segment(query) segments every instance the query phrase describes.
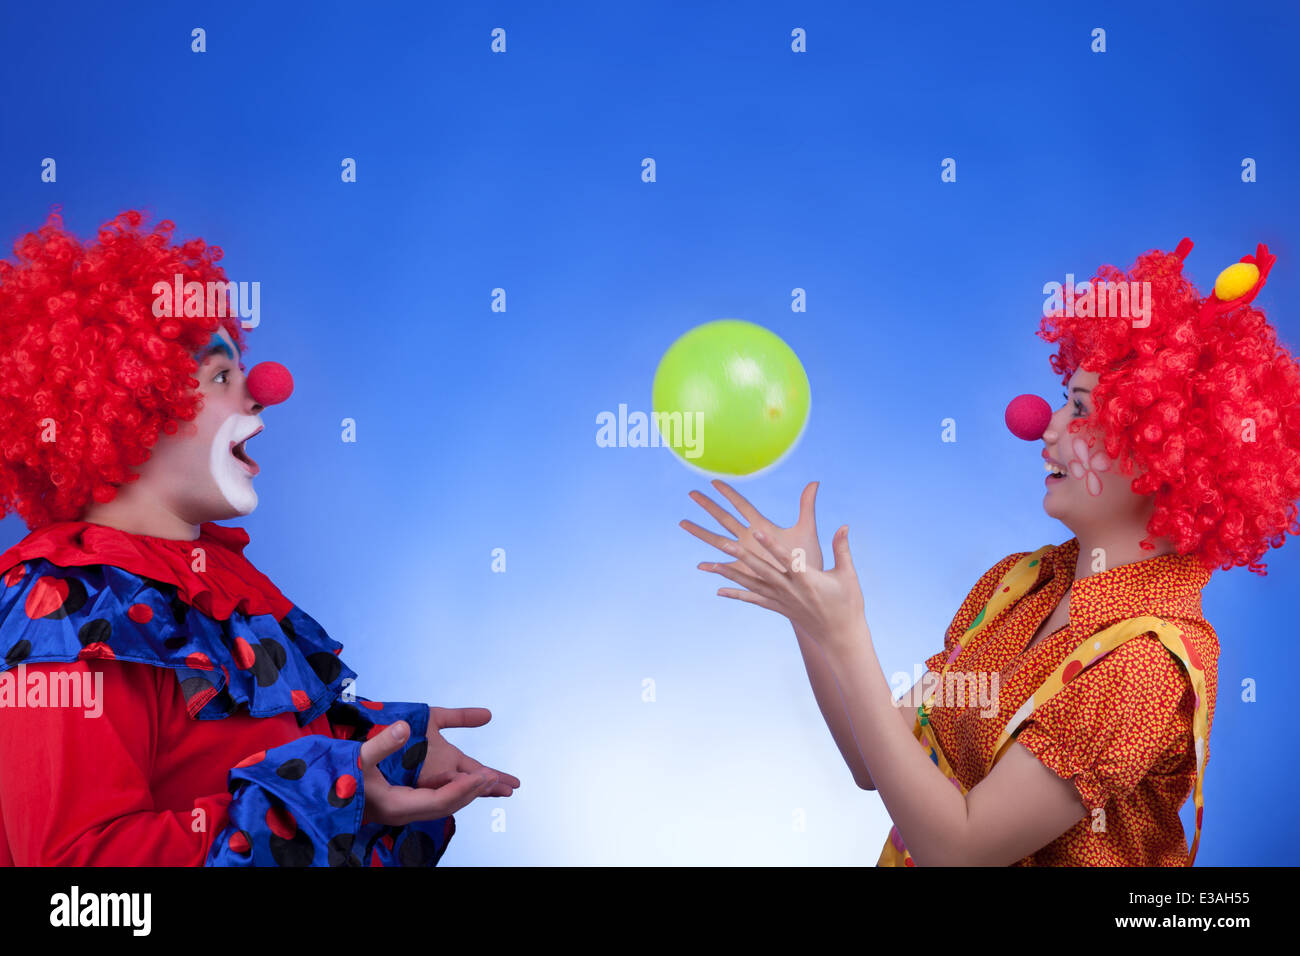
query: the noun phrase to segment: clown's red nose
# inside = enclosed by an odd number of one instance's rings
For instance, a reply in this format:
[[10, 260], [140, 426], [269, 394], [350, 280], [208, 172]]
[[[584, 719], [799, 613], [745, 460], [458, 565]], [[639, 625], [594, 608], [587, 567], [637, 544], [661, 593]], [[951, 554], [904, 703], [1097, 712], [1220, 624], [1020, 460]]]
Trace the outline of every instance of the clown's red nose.
[[270, 406], [284, 402], [292, 393], [294, 385], [292, 377], [287, 368], [277, 362], [267, 361], [256, 364], [247, 375], [247, 384], [254, 401], [263, 406]]
[[1051, 420], [1051, 409], [1047, 402], [1039, 396], [1028, 394], [1015, 397], [1008, 405], [1005, 414], [1005, 421], [1010, 431], [1022, 440], [1033, 441], [1042, 437]]

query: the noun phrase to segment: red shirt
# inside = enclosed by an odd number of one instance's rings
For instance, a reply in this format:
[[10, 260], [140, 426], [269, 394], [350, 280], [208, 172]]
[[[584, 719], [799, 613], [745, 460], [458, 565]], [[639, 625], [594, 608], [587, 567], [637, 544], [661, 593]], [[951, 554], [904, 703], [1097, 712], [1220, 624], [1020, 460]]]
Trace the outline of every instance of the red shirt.
[[[250, 826], [292, 842], [300, 836], [289, 808], [325, 825], [331, 810], [279, 785], [302, 776], [282, 777], [260, 763], [266, 751], [318, 735], [341, 741], [369, 739], [397, 718], [409, 721], [413, 734], [380, 768], [391, 785], [414, 786], [424, 759], [427, 705], [356, 700], [336, 715], [325, 706], [338, 700], [342, 665], [331, 666], [340, 648], [287, 600], [241, 553], [249, 538], [241, 529], [205, 524], [195, 542], [153, 538], [82, 522], [65, 522], [38, 529], [0, 558], [7, 637], [0, 679], [0, 865], [204, 865], [217, 838], [229, 827], [228, 842], [216, 848], [223, 865], [246, 865]], [[398, 828], [365, 825], [377, 839], [370, 865], [435, 865], [455, 827], [451, 816]], [[240, 824], [230, 817], [251, 812], [227, 790], [232, 768], [263, 778], [272, 811]], [[259, 637], [211, 636], [212, 628], [167, 630], [166, 617], [180, 612], [191, 625], [195, 611], [213, 621], [259, 621]], [[98, 683], [98, 700], [58, 701], [52, 692], [42, 706], [26, 694], [35, 681], [52, 687], [54, 677]], [[333, 843], [350, 833], [330, 831], [331, 865], [345, 865], [352, 846], [341, 851]], [[92, 590], [75, 575], [50, 574], [48, 568], [87, 568]], [[340, 787], [359, 776], [351, 754], [337, 781]], [[320, 754], [344, 751], [306, 747], [318, 773], [326, 767]], [[340, 792], [334, 808], [346, 821], [351, 793]], [[182, 613], [155, 586], [175, 586]], [[224, 717], [198, 719], [199, 712], [223, 704]], [[301, 852], [290, 852], [283, 859], [301, 866]], [[310, 637], [296, 630], [310, 623]]]
[[202, 866], [214, 838], [228, 823], [226, 809], [232, 798], [226, 790], [228, 771], [247, 757], [310, 733], [332, 736], [328, 719], [323, 715], [301, 729], [290, 712], [257, 719], [240, 710], [221, 720], [190, 719], [175, 675], [168, 669], [133, 662], [90, 660], [26, 665], [27, 673], [64, 671], [102, 676], [102, 712], [96, 717], [72, 707], [6, 707], [0, 727], [0, 865], [156, 865]]

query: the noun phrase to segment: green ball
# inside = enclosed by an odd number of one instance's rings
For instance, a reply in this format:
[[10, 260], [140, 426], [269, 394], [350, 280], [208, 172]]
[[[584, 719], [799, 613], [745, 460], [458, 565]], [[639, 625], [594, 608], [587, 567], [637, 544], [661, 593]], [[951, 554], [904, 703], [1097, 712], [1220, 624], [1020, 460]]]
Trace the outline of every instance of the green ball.
[[652, 405], [663, 443], [668, 444], [686, 463], [707, 472], [729, 475], [749, 475], [776, 462], [796, 443], [807, 421], [811, 402], [810, 385], [803, 366], [791, 348], [773, 332], [745, 320], [725, 319], [704, 324], [685, 333], [670, 346], [657, 367], [652, 388]]

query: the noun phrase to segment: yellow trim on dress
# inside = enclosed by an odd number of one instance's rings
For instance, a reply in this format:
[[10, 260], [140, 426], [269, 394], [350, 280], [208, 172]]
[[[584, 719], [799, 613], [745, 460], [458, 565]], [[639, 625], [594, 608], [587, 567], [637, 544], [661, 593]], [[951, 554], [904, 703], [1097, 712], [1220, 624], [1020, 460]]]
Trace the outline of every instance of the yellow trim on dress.
[[[1172, 623], [1153, 616], [1140, 616], [1119, 622], [1084, 639], [1013, 715], [994, 745], [994, 756], [981, 778], [986, 777], [1013, 741], [1013, 733], [1040, 706], [1055, 695], [1096, 661], [1133, 637], [1151, 632], [1182, 664], [1190, 678], [1196, 697], [1193, 725], [1197, 766], [1193, 797], [1196, 813], [1196, 827], [1186, 866], [1192, 866], [1198, 849], [1203, 811], [1202, 789], [1208, 733], [1208, 703], [1202, 669], [1192, 663], [1182, 630]], [[950, 654], [940, 674], [940, 680], [959, 654], [990, 620], [1025, 594], [1037, 580], [1039, 564], [1054, 546], [1048, 545], [1024, 557], [1012, 567], [996, 587], [992, 597]], [[960, 783], [940, 747], [929, 719], [933, 701], [932, 697], [918, 708], [912, 732], [947, 779], [964, 794], [968, 792]], [[915, 866], [914, 862], [897, 829], [892, 826], [876, 866]]]

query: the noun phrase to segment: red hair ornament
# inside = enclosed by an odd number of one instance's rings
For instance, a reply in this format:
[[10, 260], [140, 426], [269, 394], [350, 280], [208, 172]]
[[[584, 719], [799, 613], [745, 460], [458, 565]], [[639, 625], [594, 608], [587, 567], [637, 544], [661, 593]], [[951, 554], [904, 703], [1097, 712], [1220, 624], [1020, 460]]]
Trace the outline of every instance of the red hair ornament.
[[[1236, 308], [1250, 304], [1263, 286], [1277, 257], [1270, 253], [1266, 244], [1259, 243], [1255, 255], [1248, 255], [1223, 270], [1216, 279], [1213, 290], [1201, 306], [1199, 320], [1202, 327], [1211, 323], [1219, 316]], [[1025, 394], [1016, 397], [1008, 404], [1004, 416], [1007, 427], [1016, 437], [1029, 441], [1041, 439], [1051, 419], [1050, 405], [1038, 395]], [[1192, 240], [1184, 237], [1173, 252], [1183, 263], [1193, 247]]]

